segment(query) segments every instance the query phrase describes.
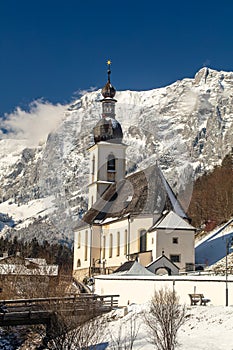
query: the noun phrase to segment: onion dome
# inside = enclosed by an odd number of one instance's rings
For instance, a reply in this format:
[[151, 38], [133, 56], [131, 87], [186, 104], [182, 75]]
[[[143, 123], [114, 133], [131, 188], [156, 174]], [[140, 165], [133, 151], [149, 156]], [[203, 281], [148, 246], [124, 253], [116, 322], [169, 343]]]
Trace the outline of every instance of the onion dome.
[[101, 92], [104, 98], [113, 98], [115, 96], [116, 92], [115, 88], [114, 88], [110, 82], [109, 80], [104, 87], [103, 87]]
[[96, 125], [93, 130], [94, 136], [94, 142], [96, 143], [102, 141], [110, 141], [118, 143], [122, 143], [121, 142], [123, 138], [123, 134], [122, 129], [120, 124], [117, 120], [113, 118], [107, 117], [108, 118], [103, 118], [99, 120], [99, 121]]

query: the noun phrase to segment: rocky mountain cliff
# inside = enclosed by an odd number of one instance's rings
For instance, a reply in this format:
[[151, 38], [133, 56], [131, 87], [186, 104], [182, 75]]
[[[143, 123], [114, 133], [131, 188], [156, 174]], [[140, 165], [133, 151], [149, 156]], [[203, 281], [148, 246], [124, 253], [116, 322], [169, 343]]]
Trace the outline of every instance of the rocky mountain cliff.
[[[158, 161], [168, 180], [178, 194], [186, 189], [186, 210], [190, 202], [193, 180], [201, 174], [212, 169], [216, 164], [220, 164], [225, 155], [230, 152], [233, 144], [233, 72], [219, 72], [204, 67], [196, 74], [194, 79], [184, 79], [169, 86], [148, 91], [125, 91], [117, 92], [116, 117], [122, 126], [124, 134], [123, 142], [127, 144], [127, 169], [128, 173], [142, 169]], [[87, 148], [92, 142], [92, 129], [101, 116], [101, 91], [95, 91], [86, 94], [66, 109], [65, 116], [56, 130], [49, 134], [46, 142], [35, 148], [26, 148], [25, 140], [5, 139], [0, 140], [0, 229], [2, 235], [11, 237], [16, 235], [23, 240], [31, 240], [34, 236], [41, 240], [71, 242], [73, 237], [73, 229], [87, 207], [87, 191], [89, 164]]]

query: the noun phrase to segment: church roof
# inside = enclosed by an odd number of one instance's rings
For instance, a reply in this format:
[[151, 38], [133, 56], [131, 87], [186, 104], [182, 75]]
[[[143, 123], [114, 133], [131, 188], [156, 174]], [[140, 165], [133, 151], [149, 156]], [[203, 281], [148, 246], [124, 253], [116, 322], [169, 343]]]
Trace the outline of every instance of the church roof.
[[165, 215], [155, 223], [155, 225], [148, 231], [152, 231], [155, 229], [164, 229], [168, 230], [170, 229], [175, 230], [173, 229], [188, 230], [194, 230], [195, 228], [186, 221], [184, 220], [178, 215], [173, 211], [171, 211]]
[[123, 275], [142, 276], [146, 275], [154, 276], [154, 274], [148, 270], [146, 268], [136, 261], [127, 261], [116, 270], [113, 272], [114, 274]]
[[189, 219], [177, 199], [175, 195], [157, 164], [142, 171], [135, 173], [116, 183], [110, 185], [99, 200], [87, 211], [83, 218], [84, 221], [89, 224], [100, 224], [124, 218], [128, 216], [135, 216], [147, 214], [160, 217], [164, 210], [172, 210], [180, 216], [186, 219]]

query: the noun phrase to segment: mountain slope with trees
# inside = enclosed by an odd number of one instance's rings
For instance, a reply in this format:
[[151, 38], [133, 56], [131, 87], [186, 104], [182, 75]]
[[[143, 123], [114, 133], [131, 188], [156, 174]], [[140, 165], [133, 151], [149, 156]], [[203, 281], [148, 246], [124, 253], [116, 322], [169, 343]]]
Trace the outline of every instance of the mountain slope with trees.
[[211, 230], [216, 226], [228, 221], [233, 215], [233, 151], [225, 157], [221, 166], [216, 166], [213, 171], [205, 174], [196, 180], [194, 184], [193, 191], [188, 213], [192, 220], [193, 225], [198, 228], [202, 228], [207, 231]]

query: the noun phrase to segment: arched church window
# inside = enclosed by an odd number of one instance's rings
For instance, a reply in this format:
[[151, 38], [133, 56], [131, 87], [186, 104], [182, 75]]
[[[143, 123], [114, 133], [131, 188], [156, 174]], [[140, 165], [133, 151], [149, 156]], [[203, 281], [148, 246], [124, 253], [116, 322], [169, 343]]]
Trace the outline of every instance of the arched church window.
[[81, 245], [81, 234], [79, 231], [78, 235], [78, 239], [77, 248], [80, 249]]
[[139, 251], [140, 253], [145, 252], [146, 252], [147, 248], [147, 236], [146, 231], [147, 230], [143, 229], [141, 231], [140, 229], [139, 236]]
[[127, 255], [127, 236], [128, 238], [127, 230], [125, 230], [124, 241], [124, 255]]
[[79, 258], [77, 261], [77, 267], [81, 267], [81, 260]]
[[113, 154], [111, 154], [108, 156], [107, 167], [107, 175], [108, 175], [107, 177], [108, 181], [115, 181], [116, 164], [116, 160]]
[[110, 234], [109, 239], [109, 258], [112, 258], [113, 248], [113, 236], [114, 235]]
[[102, 258], [105, 259], [106, 255], [106, 238], [107, 237], [103, 236], [103, 249]]
[[88, 231], [85, 231], [85, 248], [84, 257], [85, 261], [87, 261], [88, 251]]
[[115, 255], [120, 256], [120, 232], [117, 232], [117, 254]]

